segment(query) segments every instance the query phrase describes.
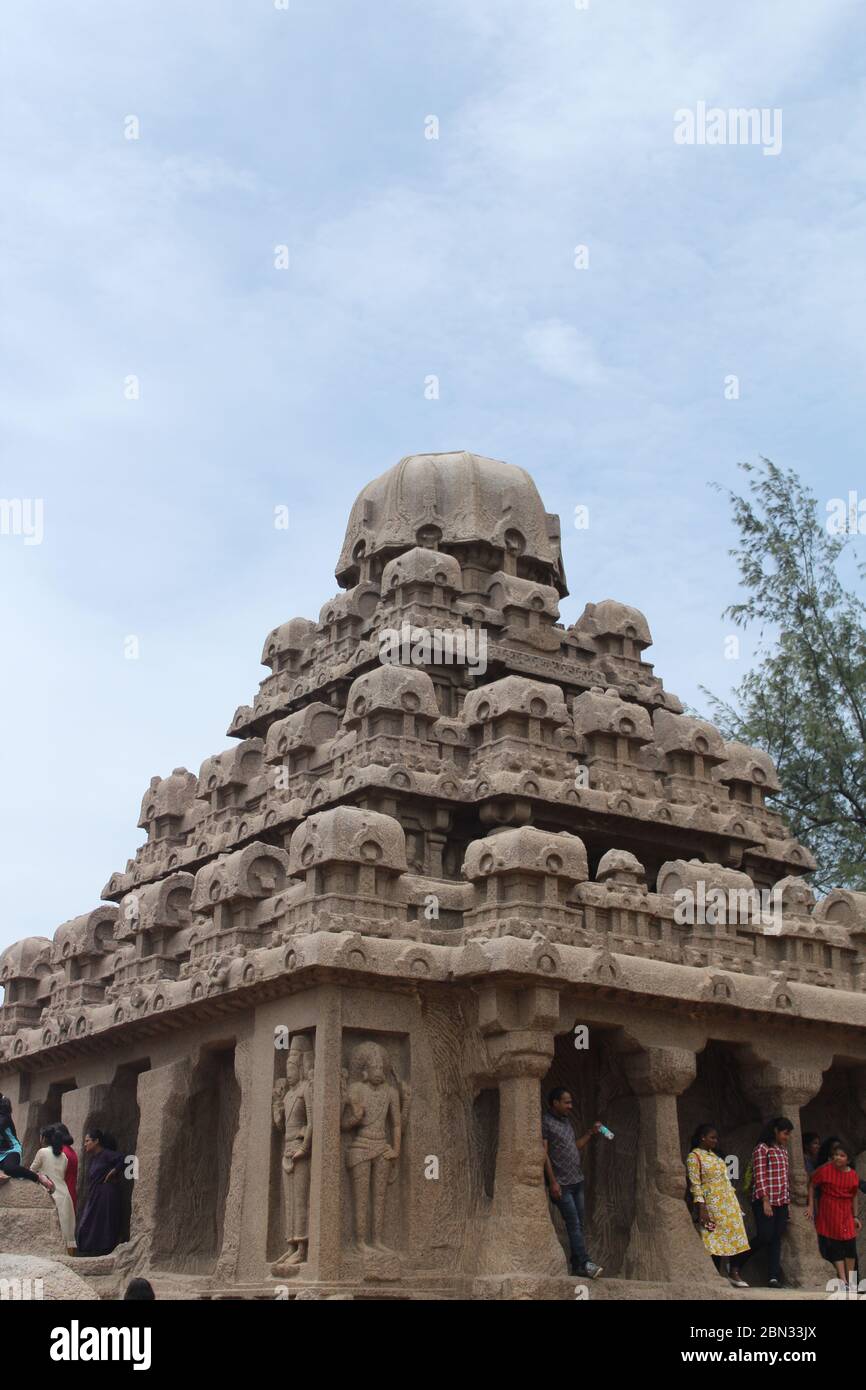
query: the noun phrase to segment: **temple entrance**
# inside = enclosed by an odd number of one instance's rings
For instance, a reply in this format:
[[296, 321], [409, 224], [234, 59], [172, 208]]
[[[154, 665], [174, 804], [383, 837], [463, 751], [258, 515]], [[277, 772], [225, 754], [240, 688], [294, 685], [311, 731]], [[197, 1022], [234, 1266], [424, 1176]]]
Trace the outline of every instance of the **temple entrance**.
[[[573, 1032], [556, 1037], [554, 1060], [541, 1088], [541, 1106], [546, 1108], [548, 1092], [555, 1086], [566, 1086], [572, 1094], [574, 1123], [579, 1136], [600, 1119], [615, 1135], [613, 1142], [600, 1137], [592, 1140], [582, 1154], [586, 1188], [586, 1241], [593, 1260], [604, 1266], [606, 1278], [620, 1274], [634, 1218], [637, 1177], [637, 1149], [639, 1133], [639, 1106], [627, 1079], [622, 1058], [615, 1045], [619, 1029], [589, 1027], [587, 1048], [576, 1048]], [[551, 1204], [551, 1211], [561, 1243], [568, 1258], [568, 1245], [560, 1215]]]
[[231, 1043], [204, 1050], [191, 1073], [188, 1090], [178, 1109], [177, 1119], [169, 1145], [160, 1165], [157, 1205], [158, 1221], [153, 1238], [153, 1266], [179, 1272], [212, 1273], [222, 1247], [225, 1209], [234, 1141], [237, 1134], [241, 1092], [235, 1073], [235, 1044]]
[[732, 1180], [738, 1192], [764, 1119], [754, 1103], [747, 1096], [742, 1083], [736, 1049], [723, 1042], [711, 1039], [697, 1057], [697, 1073], [694, 1081], [678, 1099], [678, 1114], [685, 1186], [685, 1160], [692, 1135], [700, 1123], [712, 1123], [718, 1126], [724, 1156], [737, 1160], [729, 1164]]
[[[802, 1133], [816, 1132], [823, 1141], [834, 1136], [851, 1148], [850, 1158], [862, 1179], [866, 1179], [866, 1115], [860, 1101], [866, 1094], [866, 1081], [863, 1065], [848, 1065], [836, 1059], [824, 1076], [821, 1090], [801, 1111]], [[862, 1231], [858, 1239], [859, 1275], [861, 1280], [866, 1279], [866, 1232]], [[859, 1198], [859, 1214], [862, 1219], [865, 1197], [861, 1194]], [[827, 1264], [827, 1278], [832, 1277], [832, 1269]]]
[[800, 1111], [803, 1132], [814, 1131], [821, 1136], [822, 1141], [831, 1136], [837, 1136], [853, 1149], [852, 1160], [860, 1155], [866, 1158], [866, 1115], [861, 1107], [858, 1097], [864, 1090], [863, 1068], [835, 1062], [824, 1075], [821, 1091]]
[[[141, 1073], [150, 1070], [150, 1060], [145, 1058], [118, 1067], [113, 1080], [108, 1086], [99, 1088], [102, 1094], [99, 1101], [88, 1114], [81, 1134], [75, 1136], [80, 1160], [78, 1192], [78, 1207], [81, 1211], [86, 1200], [89, 1182], [89, 1162], [83, 1148], [83, 1140], [87, 1131], [95, 1128], [103, 1130], [116, 1143], [118, 1151], [128, 1158], [135, 1157], [140, 1116], [137, 1098], [138, 1078]], [[129, 1239], [135, 1176], [135, 1166], [127, 1162], [120, 1182], [121, 1202], [120, 1244]]]
[[[743, 1213], [748, 1239], [753, 1241], [755, 1228], [751, 1210], [750, 1192], [745, 1189], [745, 1179], [753, 1150], [765, 1118], [747, 1094], [743, 1085], [737, 1051], [733, 1046], [718, 1040], [710, 1040], [702, 1052], [696, 1054], [697, 1072], [694, 1082], [678, 1098], [678, 1115], [683, 1168], [683, 1188], [684, 1198], [687, 1182], [685, 1160], [695, 1131], [701, 1123], [712, 1123], [718, 1127], [722, 1154], [727, 1160], [729, 1173]], [[757, 1252], [743, 1271], [749, 1284], [764, 1285], [767, 1277], [766, 1252]], [[695, 1230], [695, 1242], [700, 1241], [700, 1234]]]
[[492, 1201], [495, 1193], [495, 1177], [499, 1138], [500, 1097], [498, 1088], [484, 1088], [474, 1097], [472, 1108], [472, 1124], [470, 1128], [470, 1139], [472, 1158], [470, 1170], [473, 1175], [476, 1199], [482, 1198], [488, 1202]]
[[[62, 1098], [65, 1093], [76, 1090], [77, 1082], [73, 1079], [50, 1083], [45, 1101], [30, 1105], [25, 1133], [20, 1136], [26, 1162], [30, 1160], [40, 1146], [40, 1133], [46, 1126], [61, 1122], [62, 1116]], [[81, 1136], [74, 1136], [79, 1145]]]

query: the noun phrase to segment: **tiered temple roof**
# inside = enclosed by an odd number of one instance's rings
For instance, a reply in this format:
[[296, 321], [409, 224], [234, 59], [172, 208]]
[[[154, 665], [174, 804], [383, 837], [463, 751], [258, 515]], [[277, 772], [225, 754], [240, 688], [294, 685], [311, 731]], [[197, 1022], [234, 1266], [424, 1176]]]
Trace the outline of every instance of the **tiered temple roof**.
[[[353, 506], [336, 571], [341, 590], [314, 619], [292, 618], [267, 635], [261, 660], [269, 670], [252, 702], [238, 709], [228, 727], [233, 746], [205, 760], [197, 776], [183, 767], [151, 780], [140, 807], [146, 841], [102, 890], [106, 903], [58, 927], [52, 938], [26, 938], [0, 954], [0, 1061], [30, 1055], [199, 1000], [237, 991], [295, 967], [301, 938], [332, 931], [441, 948], [518, 937], [689, 966], [743, 980], [744, 997], [763, 990], [782, 1000], [790, 983], [854, 992], [866, 990], [866, 895], [837, 890], [817, 904], [805, 878], [815, 863], [771, 807], [779, 782], [767, 754], [724, 739], [710, 723], [688, 716], [643, 657], [653, 639], [643, 613], [614, 599], [588, 603], [573, 626], [559, 623], [558, 600], [567, 593], [556, 517], [548, 514], [528, 473], [500, 461], [458, 453], [411, 456], [364, 488]], [[757, 924], [689, 924], [676, 920], [674, 892], [697, 884], [730, 890], [779, 887], [783, 916], [776, 930]], [[381, 661], [382, 633], [403, 628], [425, 630], [484, 640], [484, 661], [409, 658], [407, 665]], [[416, 951], [406, 968], [436, 972], [438, 956]]]

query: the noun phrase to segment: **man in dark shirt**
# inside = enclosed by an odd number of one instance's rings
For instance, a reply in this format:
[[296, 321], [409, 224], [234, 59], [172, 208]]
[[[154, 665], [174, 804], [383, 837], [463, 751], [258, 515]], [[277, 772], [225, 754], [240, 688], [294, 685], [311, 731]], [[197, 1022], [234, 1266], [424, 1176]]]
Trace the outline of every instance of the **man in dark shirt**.
[[602, 1273], [602, 1268], [588, 1257], [583, 1233], [584, 1223], [584, 1177], [580, 1153], [600, 1129], [600, 1121], [578, 1139], [571, 1121], [573, 1105], [571, 1093], [565, 1087], [557, 1087], [548, 1094], [548, 1108], [542, 1116], [542, 1134], [544, 1153], [544, 1165], [551, 1197], [561, 1212], [569, 1239], [573, 1274], [594, 1279]]

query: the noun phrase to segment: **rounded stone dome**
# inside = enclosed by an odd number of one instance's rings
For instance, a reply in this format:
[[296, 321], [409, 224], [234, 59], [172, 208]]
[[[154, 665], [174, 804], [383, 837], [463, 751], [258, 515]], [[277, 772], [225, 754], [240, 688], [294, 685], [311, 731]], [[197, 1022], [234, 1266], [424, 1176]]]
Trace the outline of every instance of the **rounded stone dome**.
[[19, 977], [25, 977], [30, 973], [35, 962], [46, 950], [50, 951], [53, 942], [47, 937], [26, 937], [10, 945], [0, 953], [0, 983]]
[[140, 817], [138, 823], [139, 828], [148, 829], [149, 823], [159, 817], [170, 816], [175, 817], [182, 816], [195, 800], [198, 782], [197, 777], [185, 768], [175, 768], [167, 778], [156, 776], [151, 778], [150, 785], [142, 800]]
[[465, 452], [411, 455], [364, 487], [353, 505], [336, 571], [340, 586], [351, 587], [358, 582], [363, 559], [380, 553], [386, 560], [414, 546], [448, 550], [452, 546], [481, 541], [515, 557], [517, 573], [554, 585], [562, 596], [567, 593], [561, 557], [559, 519], [547, 513], [533, 480], [525, 470], [505, 462]]

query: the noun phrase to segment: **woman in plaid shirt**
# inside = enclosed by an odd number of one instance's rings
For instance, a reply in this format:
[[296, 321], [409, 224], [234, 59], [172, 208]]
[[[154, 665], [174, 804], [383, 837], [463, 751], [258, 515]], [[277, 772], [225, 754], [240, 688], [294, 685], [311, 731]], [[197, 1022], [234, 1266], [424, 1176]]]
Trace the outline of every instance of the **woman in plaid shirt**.
[[791, 1120], [783, 1116], [770, 1121], [762, 1132], [752, 1155], [752, 1206], [756, 1229], [756, 1238], [752, 1247], [753, 1253], [764, 1246], [768, 1249], [768, 1281], [771, 1288], [781, 1287], [781, 1243], [789, 1219], [790, 1179], [788, 1145], [794, 1126]]

